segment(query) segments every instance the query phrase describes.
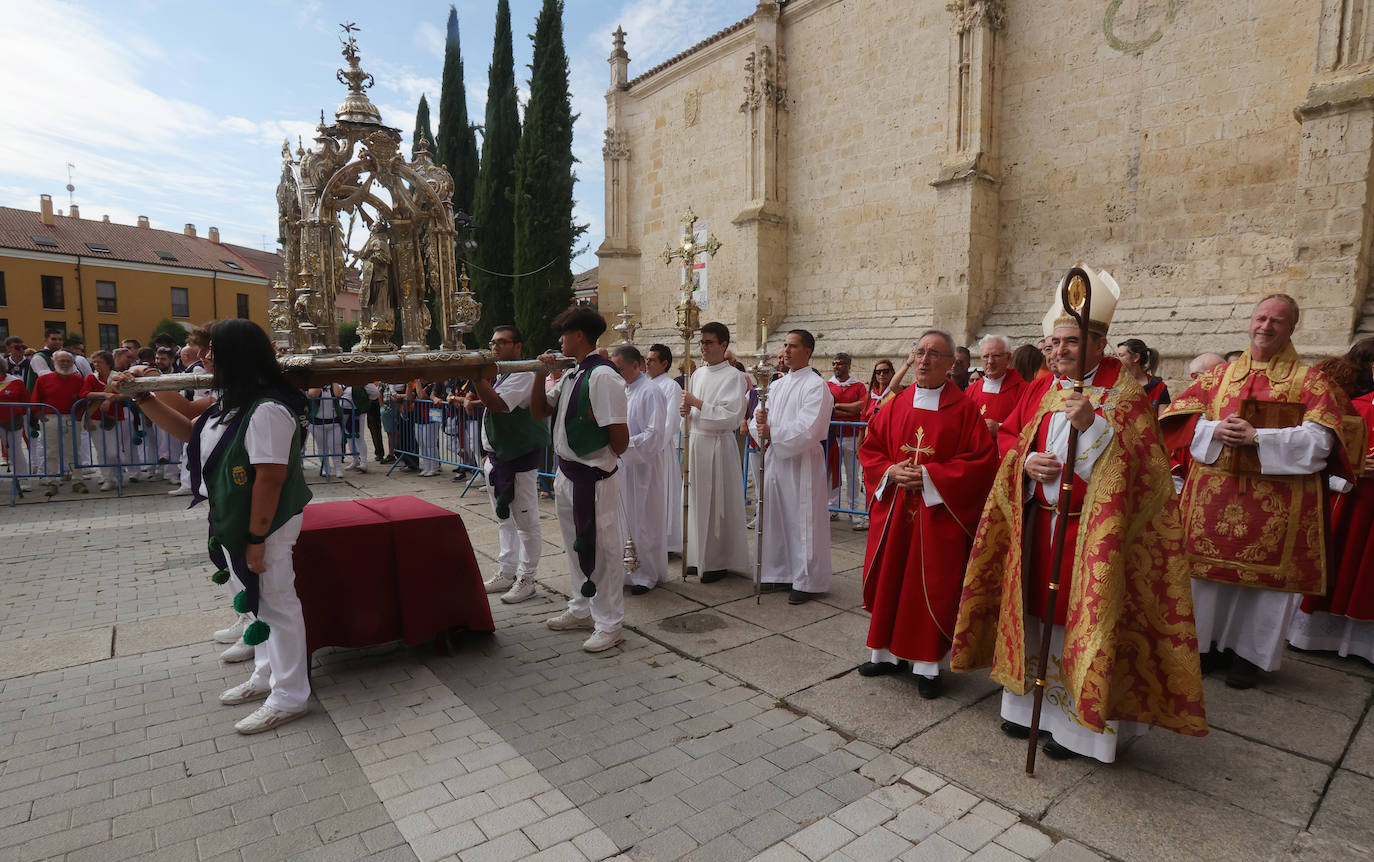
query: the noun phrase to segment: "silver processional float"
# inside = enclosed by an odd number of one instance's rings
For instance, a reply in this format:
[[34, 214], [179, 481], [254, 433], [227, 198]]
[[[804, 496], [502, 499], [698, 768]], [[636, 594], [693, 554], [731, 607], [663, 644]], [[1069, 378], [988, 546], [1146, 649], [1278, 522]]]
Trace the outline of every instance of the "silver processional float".
[[[286, 353], [279, 359], [290, 383], [305, 388], [331, 384], [396, 383], [536, 370], [544, 366], [538, 360], [498, 362], [489, 351], [465, 349], [463, 339], [480, 318], [481, 306], [469, 289], [466, 263], [459, 267], [458, 254], [474, 249], [472, 218], [452, 208], [452, 174], [432, 160], [429, 141], [422, 134], [412, 161], [401, 154], [402, 132], [384, 125], [379, 112], [365, 93], [374, 81], [360, 66], [355, 24], [343, 24], [342, 54], [347, 64], [336, 77], [349, 88], [330, 125], [322, 113], [312, 148], [283, 141], [281, 177], [276, 192], [283, 266], [273, 285], [268, 320], [275, 342]], [[360, 273], [358, 342], [349, 352], [341, 351], [334, 310], [337, 296], [350, 272], [350, 254]], [[211, 374], [180, 374], [140, 378], [119, 384], [123, 394], [211, 387]], [[349, 252], [353, 228], [360, 221], [369, 233], [357, 252]], [[438, 349], [425, 346], [431, 331], [438, 331]]]

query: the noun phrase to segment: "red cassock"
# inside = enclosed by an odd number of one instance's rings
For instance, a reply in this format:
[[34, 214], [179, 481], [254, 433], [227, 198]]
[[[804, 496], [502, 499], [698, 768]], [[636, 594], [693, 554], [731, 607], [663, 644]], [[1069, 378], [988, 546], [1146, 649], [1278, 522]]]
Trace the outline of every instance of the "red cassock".
[[1015, 407], [1025, 388], [1025, 381], [1015, 369], [1009, 368], [1004, 375], [998, 392], [984, 392], [986, 378], [981, 378], [970, 385], [965, 394], [973, 401], [983, 418], [1002, 423]]
[[[1374, 475], [1366, 474], [1358, 479], [1353, 490], [1347, 494], [1335, 494], [1331, 509], [1331, 541], [1328, 561], [1331, 585], [1325, 596], [1305, 596], [1302, 606], [1303, 611], [1310, 613], [1320, 611], [1363, 621], [1374, 621], [1374, 543], [1370, 540], [1374, 531]], [[1351, 406], [1363, 419], [1368, 430], [1374, 430], [1374, 392], [1351, 401]], [[1374, 440], [1371, 441], [1366, 453], [1374, 453]]]
[[[864, 573], [864, 606], [873, 613], [867, 643], [871, 649], [886, 649], [900, 659], [936, 663], [948, 652], [955, 627], [965, 567], [974, 534], [998, 467], [997, 447], [976, 406], [956, 385], [945, 385], [936, 412], [913, 407], [914, 386], [891, 399], [875, 417], [860, 448], [872, 524], [869, 534]], [[920, 450], [917, 459], [943, 500], [942, 506], [926, 507], [920, 494], [888, 484], [880, 500], [872, 497], [890, 466], [913, 456], [911, 449]]]

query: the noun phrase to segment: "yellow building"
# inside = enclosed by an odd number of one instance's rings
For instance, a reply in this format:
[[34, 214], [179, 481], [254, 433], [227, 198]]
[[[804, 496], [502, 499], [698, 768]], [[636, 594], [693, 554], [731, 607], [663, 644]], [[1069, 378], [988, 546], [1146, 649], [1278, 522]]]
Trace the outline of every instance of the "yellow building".
[[154, 230], [142, 215], [137, 226], [81, 218], [77, 206], [65, 215], [55, 215], [50, 195], [42, 195], [38, 212], [0, 207], [0, 338], [18, 334], [31, 346], [39, 346], [47, 328], [81, 332], [85, 339], [87, 352], [119, 346], [123, 339], [132, 338], [146, 344], [158, 321], [167, 318], [189, 327], [220, 318], [246, 317], [267, 329], [268, 287], [281, 262], [278, 255], [220, 242], [217, 228], [210, 227], [208, 237], [200, 237], [191, 223], [180, 232]]

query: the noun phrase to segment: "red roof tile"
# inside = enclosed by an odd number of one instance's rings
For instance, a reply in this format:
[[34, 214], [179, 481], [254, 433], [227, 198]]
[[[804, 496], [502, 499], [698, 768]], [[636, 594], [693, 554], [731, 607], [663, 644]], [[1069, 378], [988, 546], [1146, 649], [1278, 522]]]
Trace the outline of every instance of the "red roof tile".
[[[182, 233], [66, 216], [54, 216], [54, 226], [41, 224], [39, 212], [0, 206], [0, 248], [75, 255], [94, 260], [105, 258], [162, 267], [188, 268], [269, 278], [259, 265], [266, 262], [248, 257], [237, 247], [214, 243], [204, 237], [191, 237]], [[32, 236], [48, 237], [57, 243], [56, 247], [39, 245], [33, 241]], [[110, 253], [95, 252], [86, 246], [88, 242], [108, 246]], [[169, 252], [177, 260], [169, 261], [159, 257], [157, 251]], [[238, 267], [227, 265], [226, 260], [237, 263]]]

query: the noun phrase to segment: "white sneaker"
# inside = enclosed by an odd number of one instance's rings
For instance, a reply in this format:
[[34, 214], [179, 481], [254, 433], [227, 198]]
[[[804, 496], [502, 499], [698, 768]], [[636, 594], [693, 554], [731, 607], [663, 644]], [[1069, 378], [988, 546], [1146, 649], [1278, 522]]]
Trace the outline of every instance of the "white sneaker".
[[622, 631], [610, 632], [597, 631], [582, 644], [585, 652], [594, 653], [607, 650], [622, 642], [624, 638]]
[[235, 724], [235, 730], [242, 734], [249, 735], [263, 732], [308, 714], [308, 707], [292, 712], [275, 709], [264, 704], [251, 714]]
[[500, 593], [504, 593], [510, 590], [515, 582], [515, 578], [497, 574], [484, 581], [485, 592], [489, 594]]
[[219, 696], [220, 703], [224, 705], [236, 705], [266, 698], [270, 692], [268, 686], [256, 687], [250, 682], [245, 682], [223, 691]]
[[426, 478], [433, 477], [438, 475], [438, 471], [432, 470], [426, 470], [419, 473], [419, 477]]
[[192, 494], [192, 490], [189, 488], [181, 487], [177, 487], [168, 492], [168, 496], [188, 496]]
[[115, 490], [115, 484], [110, 481], [102, 481], [99, 486], [99, 490], [104, 491], [110, 491]]
[[501, 602], [511, 604], [526, 600], [535, 594], [536, 588], [534, 579], [518, 577], [508, 591], [501, 596]]
[[357, 465], [353, 468], [356, 472], [365, 474], [369, 471], [366, 465]]
[[557, 631], [590, 630], [594, 628], [594, 623], [590, 616], [582, 618], [577, 617], [569, 609], [559, 615], [545, 620], [549, 629]]
[[253, 658], [255, 654], [255, 647], [247, 644], [241, 640], [230, 646], [220, 654], [219, 660], [226, 663], [236, 663], [246, 661]]
[[238, 642], [251, 621], [247, 615], [240, 614], [236, 623], [227, 628], [216, 631], [213, 636], [214, 641], [219, 643], [230, 644]]

